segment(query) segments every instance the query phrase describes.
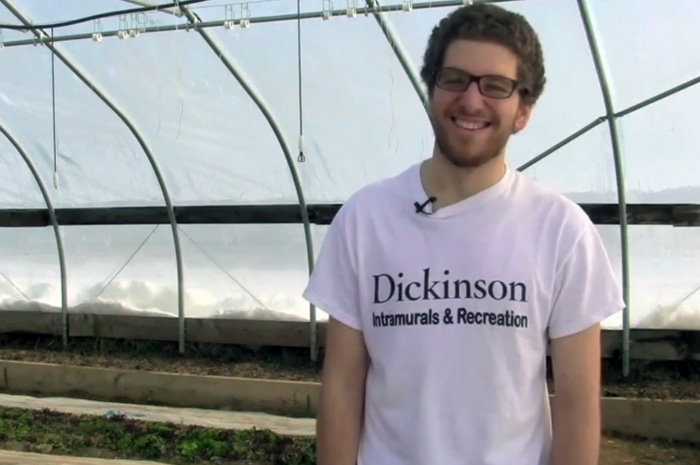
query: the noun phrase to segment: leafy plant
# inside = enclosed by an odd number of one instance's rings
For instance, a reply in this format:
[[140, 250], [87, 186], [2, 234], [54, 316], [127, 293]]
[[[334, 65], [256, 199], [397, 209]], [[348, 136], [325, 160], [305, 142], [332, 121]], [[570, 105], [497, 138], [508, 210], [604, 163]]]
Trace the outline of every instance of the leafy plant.
[[226, 461], [247, 461], [256, 465], [311, 465], [315, 463], [315, 440], [311, 438], [281, 436], [269, 430], [251, 429], [229, 430], [133, 420], [120, 415], [105, 417], [71, 415], [48, 410], [36, 411], [0, 407], [0, 441], [24, 442], [29, 450], [38, 450], [39, 445], [50, 446], [52, 451], [79, 456], [96, 450], [108, 452], [117, 457], [128, 459], [158, 460], [181, 464], [194, 463], [218, 463]]

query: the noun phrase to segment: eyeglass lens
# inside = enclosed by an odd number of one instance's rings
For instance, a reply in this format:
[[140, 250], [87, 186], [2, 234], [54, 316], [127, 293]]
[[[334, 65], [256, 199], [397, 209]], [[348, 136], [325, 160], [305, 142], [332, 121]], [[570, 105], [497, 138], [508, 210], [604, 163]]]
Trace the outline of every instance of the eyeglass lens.
[[437, 85], [442, 88], [449, 91], [464, 92], [472, 81], [476, 81], [480, 91], [484, 96], [501, 99], [510, 97], [517, 86], [516, 82], [506, 77], [494, 75], [477, 76], [473, 76], [463, 71], [449, 68], [445, 68], [439, 73], [438, 78]]

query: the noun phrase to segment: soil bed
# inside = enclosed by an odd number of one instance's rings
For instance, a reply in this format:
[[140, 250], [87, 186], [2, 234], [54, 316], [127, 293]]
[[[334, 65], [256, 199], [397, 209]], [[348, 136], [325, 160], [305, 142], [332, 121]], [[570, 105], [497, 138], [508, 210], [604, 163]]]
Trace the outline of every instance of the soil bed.
[[[49, 410], [37, 411], [0, 407], [0, 449], [86, 457], [150, 460], [173, 464], [208, 463], [224, 465], [315, 465], [315, 438], [282, 436], [268, 430], [228, 430], [132, 420], [117, 416], [113, 417], [82, 416], [54, 412]], [[605, 436], [602, 441], [600, 465], [697, 465], [700, 461], [700, 449], [690, 444], [640, 440], [632, 438]]]
[[216, 463], [224, 465], [263, 464], [288, 465], [310, 465], [314, 463], [315, 449], [314, 439], [309, 437], [284, 437], [267, 430], [227, 430], [133, 420], [118, 416], [109, 418], [105, 417], [73, 415], [46, 410], [38, 411], [0, 407], [0, 449], [88, 457], [162, 461], [175, 464], [188, 463]]
[[[152, 341], [75, 338], [71, 339], [69, 347], [63, 348], [60, 337], [8, 334], [0, 334], [0, 359], [84, 366], [108, 367], [136, 370], [203, 375], [211, 375], [319, 382], [324, 351], [319, 352], [319, 363], [310, 362], [308, 349], [301, 348], [261, 347], [257, 348], [231, 345], [187, 344], [187, 353], [183, 356], [178, 353], [177, 343]], [[621, 360], [605, 359], [603, 363], [603, 395], [610, 397], [627, 397], [660, 399], [695, 400], [700, 399], [700, 362], [648, 362], [632, 361], [631, 374], [626, 380], [621, 374]], [[550, 390], [554, 390], [550, 379]]]

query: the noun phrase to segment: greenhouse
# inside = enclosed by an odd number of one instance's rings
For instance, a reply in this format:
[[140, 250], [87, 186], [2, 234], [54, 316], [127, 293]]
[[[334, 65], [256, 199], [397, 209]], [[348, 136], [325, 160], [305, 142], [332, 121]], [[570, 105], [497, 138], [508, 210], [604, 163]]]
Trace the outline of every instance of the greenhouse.
[[[700, 119], [700, 41], [693, 37], [700, 20], [700, 0], [605, 0], [0, 0], [0, 463], [29, 463], [25, 451], [52, 454], [99, 457], [191, 463], [315, 463], [314, 426], [328, 315], [303, 297], [330, 227], [342, 207], [363, 187], [394, 176], [432, 155], [436, 138], [420, 73], [429, 36], [440, 19], [464, 4], [493, 3], [523, 15], [538, 33], [544, 51], [546, 86], [526, 129], [508, 139], [507, 165], [579, 205], [597, 227], [616, 274], [626, 308], [602, 322], [602, 432], [666, 443], [603, 441], [601, 465], [697, 463], [700, 428], [700, 141], [693, 128]], [[525, 291], [511, 283], [512, 300]]]
[[[317, 328], [327, 318], [323, 310], [311, 307], [301, 296], [326, 231], [340, 205], [361, 187], [396, 173], [430, 154], [434, 137], [424, 108], [425, 92], [417, 74], [428, 35], [439, 19], [463, 1], [258, 0], [246, 2], [194, 0], [157, 5], [146, 1], [0, 0], [0, 132], [1, 175], [0, 206], [2, 319], [9, 323], [11, 314], [57, 316], [65, 343], [71, 336], [70, 314], [171, 317], [182, 352], [187, 348], [189, 319], [268, 320], [304, 322], [313, 358], [318, 341]], [[700, 330], [700, 144], [692, 128], [700, 116], [700, 42], [689, 39], [700, 15], [699, 1], [679, 0], [670, 8], [652, 0], [584, 1], [502, 0], [494, 2], [525, 15], [539, 32], [544, 47], [548, 82], [528, 129], [512, 139], [508, 149], [509, 164], [579, 203], [597, 224], [625, 292], [626, 310], [604, 322], [604, 328], [619, 332], [622, 354], [628, 360], [631, 333], [637, 329]]]

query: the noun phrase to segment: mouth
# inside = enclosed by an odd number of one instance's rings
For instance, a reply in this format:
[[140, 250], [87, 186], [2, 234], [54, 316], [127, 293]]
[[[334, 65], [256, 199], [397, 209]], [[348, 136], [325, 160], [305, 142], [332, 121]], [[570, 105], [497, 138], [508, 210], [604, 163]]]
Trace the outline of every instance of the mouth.
[[477, 121], [471, 120], [461, 119], [457, 117], [450, 117], [451, 121], [459, 128], [473, 133], [476, 132], [482, 131], [490, 127], [492, 123], [485, 121]]

